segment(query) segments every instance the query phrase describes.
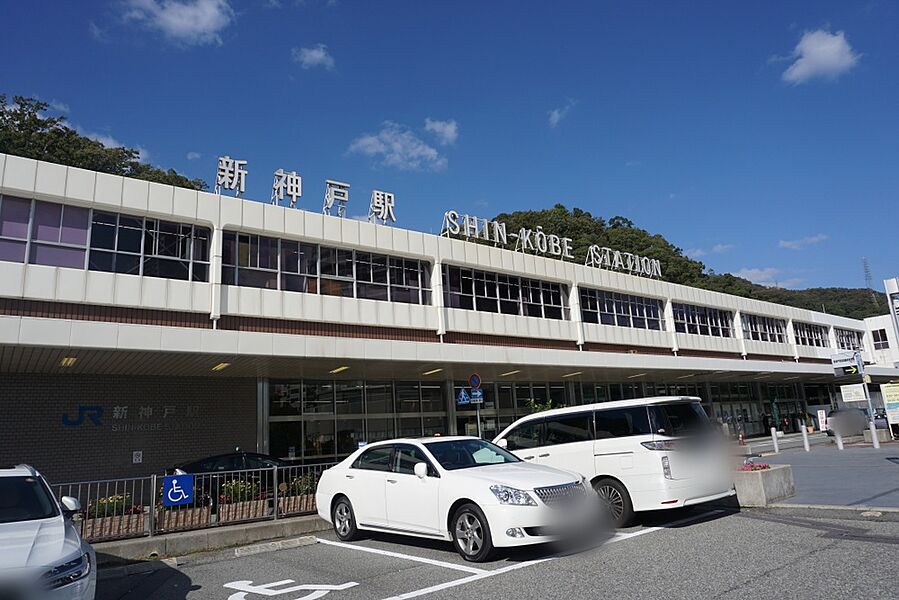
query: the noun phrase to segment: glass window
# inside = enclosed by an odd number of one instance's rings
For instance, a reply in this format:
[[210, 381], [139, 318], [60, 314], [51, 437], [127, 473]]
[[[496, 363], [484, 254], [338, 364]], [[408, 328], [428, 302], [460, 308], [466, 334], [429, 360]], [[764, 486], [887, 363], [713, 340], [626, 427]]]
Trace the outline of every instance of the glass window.
[[446, 401], [444, 393], [444, 386], [440, 383], [426, 383], [422, 382], [420, 386], [422, 401], [422, 412], [444, 412], [446, 409]]
[[889, 348], [889, 343], [887, 335], [886, 329], [872, 330], [872, 337], [875, 350], [883, 350]]
[[428, 437], [438, 435], [445, 435], [448, 433], [446, 423], [446, 418], [442, 416], [425, 416], [423, 419], [423, 436]]
[[675, 328], [676, 332], [718, 337], [732, 337], [733, 313], [727, 311], [709, 307], [691, 305], [680, 303], [672, 303]]
[[523, 279], [517, 277], [444, 265], [443, 273], [445, 301], [447, 307], [487, 312], [559, 319], [567, 318], [566, 289], [562, 284]]
[[445, 470], [453, 470], [477, 467], [485, 465], [522, 462], [517, 457], [485, 440], [465, 439], [459, 440], [428, 442], [424, 445]]
[[28, 227], [32, 201], [8, 196], [3, 196], [0, 200], [0, 237], [2, 237], [25, 240], [28, 236]]
[[301, 457], [302, 448], [302, 423], [299, 421], [273, 421], [269, 423], [269, 453], [273, 456], [283, 459], [290, 460]]
[[85, 251], [81, 249], [45, 244], [32, 243], [31, 247], [29, 263], [63, 267], [78, 268], [84, 269], [84, 259]]
[[553, 417], [546, 417], [545, 422], [545, 445], [564, 444], [592, 440], [592, 412], [587, 412], [572, 414], [560, 415]]
[[393, 418], [367, 418], [367, 442], [373, 442], [391, 439], [396, 437]]
[[385, 445], [370, 449], [362, 453], [354, 462], [351, 466], [351, 468], [380, 471], [391, 471], [391, 460], [393, 452], [393, 446], [389, 445]]
[[742, 314], [744, 337], [752, 340], [779, 343], [785, 343], [786, 339], [785, 333], [786, 325], [785, 320], [744, 313]]
[[711, 425], [705, 412], [698, 401], [674, 404], [650, 405], [649, 411], [653, 432], [669, 436], [681, 436], [711, 433]]
[[334, 414], [334, 387], [331, 381], [303, 381], [303, 410], [304, 414]]
[[362, 382], [335, 382], [335, 395], [337, 414], [360, 414], [364, 413], [363, 402], [363, 386]]
[[793, 321], [793, 325], [795, 340], [798, 345], [818, 347], [829, 347], [829, 338], [827, 328], [823, 326], [812, 324]]
[[302, 385], [299, 383], [278, 383], [272, 382], [270, 385], [270, 403], [269, 410], [271, 416], [297, 415], [302, 414]]
[[326, 420], [314, 420], [306, 421], [304, 425], [304, 457], [331, 456], [335, 455], [335, 424], [333, 420], [330, 419]]
[[401, 413], [406, 412], [420, 412], [421, 408], [420, 402], [419, 387], [417, 382], [395, 382], [396, 411]]
[[406, 474], [410, 475], [414, 474], [414, 466], [418, 463], [425, 463], [428, 467], [428, 476], [435, 477], [437, 473], [424, 453], [420, 448], [410, 445], [403, 444], [395, 446], [394, 459], [394, 472], [401, 474]]
[[837, 340], [837, 345], [839, 349], [846, 350], [863, 350], [863, 334], [857, 331], [838, 328], [835, 328], [835, 332]]
[[542, 445], [543, 419], [537, 419], [520, 424], [506, 435], [507, 445], [507, 449], [511, 451], [538, 447]]
[[664, 312], [661, 300], [602, 290], [581, 287], [579, 290], [582, 318], [584, 322], [642, 329], [662, 330], [662, 316]]
[[362, 419], [338, 419], [336, 436], [337, 444], [337, 455], [348, 455], [358, 449], [359, 442], [363, 440], [364, 432], [364, 424]]
[[651, 433], [646, 406], [595, 411], [595, 421], [596, 439], [602, 439], [647, 434]]
[[393, 394], [392, 382], [374, 382], [366, 381], [365, 387], [367, 410], [368, 414], [387, 413], [394, 413]]
[[[52, 495], [40, 479], [35, 477], [26, 476], [22, 477], [3, 477], [3, 496], [0, 502], [0, 524], [48, 519], [58, 515], [58, 510]], [[33, 527], [41, 527], [38, 523]]]

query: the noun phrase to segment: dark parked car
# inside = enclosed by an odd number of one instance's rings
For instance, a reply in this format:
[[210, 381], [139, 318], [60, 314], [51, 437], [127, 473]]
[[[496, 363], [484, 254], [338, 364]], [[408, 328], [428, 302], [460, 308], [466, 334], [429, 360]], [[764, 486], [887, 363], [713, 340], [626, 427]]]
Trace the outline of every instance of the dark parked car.
[[281, 459], [258, 453], [236, 451], [232, 453], [214, 456], [178, 465], [169, 471], [173, 473], [183, 473], [196, 474], [195, 483], [196, 504], [212, 506], [215, 513], [219, 504], [245, 500], [271, 499], [273, 495], [275, 478], [273, 468], [278, 467], [279, 473], [286, 474], [286, 468], [290, 465]]
[[174, 468], [187, 473], [208, 473], [224, 471], [235, 471], [249, 469], [257, 469], [288, 466], [287, 462], [264, 454], [238, 451], [238, 452], [214, 456], [178, 465]]
[[827, 434], [832, 437], [837, 431], [842, 436], [860, 436], [867, 427], [868, 420], [865, 412], [860, 409], [848, 408], [829, 411], [827, 419]]

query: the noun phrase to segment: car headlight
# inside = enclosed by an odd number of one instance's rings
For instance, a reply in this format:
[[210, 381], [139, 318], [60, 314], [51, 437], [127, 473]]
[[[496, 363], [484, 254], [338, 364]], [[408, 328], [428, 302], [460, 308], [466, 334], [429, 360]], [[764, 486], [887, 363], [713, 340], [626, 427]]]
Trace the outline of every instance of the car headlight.
[[501, 485], [494, 485], [489, 488], [499, 501], [502, 504], [528, 506], [538, 506], [533, 498], [525, 491]]
[[84, 553], [77, 559], [61, 564], [46, 572], [42, 577], [43, 586], [49, 589], [56, 589], [75, 582], [88, 576], [91, 569], [90, 559], [88, 554]]

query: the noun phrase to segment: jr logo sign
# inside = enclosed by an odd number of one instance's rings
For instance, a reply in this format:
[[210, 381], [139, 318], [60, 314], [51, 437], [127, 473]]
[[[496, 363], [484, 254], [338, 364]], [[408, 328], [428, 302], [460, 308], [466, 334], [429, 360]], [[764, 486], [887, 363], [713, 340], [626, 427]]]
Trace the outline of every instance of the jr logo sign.
[[70, 417], [69, 413], [62, 414], [62, 423], [67, 426], [78, 426], [83, 424], [87, 420], [91, 421], [94, 425], [99, 426], [102, 424], [102, 418], [104, 410], [102, 406], [88, 406], [82, 405], [78, 407], [78, 412], [75, 418]]

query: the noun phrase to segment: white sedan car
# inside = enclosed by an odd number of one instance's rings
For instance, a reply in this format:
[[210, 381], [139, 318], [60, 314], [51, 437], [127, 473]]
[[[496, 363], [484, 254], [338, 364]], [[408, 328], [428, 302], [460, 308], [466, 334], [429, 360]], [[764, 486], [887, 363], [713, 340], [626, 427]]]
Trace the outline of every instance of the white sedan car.
[[461, 556], [470, 561], [486, 561], [495, 548], [527, 545], [552, 541], [558, 538], [563, 526], [577, 514], [573, 507], [588, 507], [590, 501], [581, 475], [527, 463], [489, 442], [471, 437], [435, 437], [423, 439], [400, 439], [369, 444], [322, 474], [316, 494], [319, 515], [333, 524], [337, 536], [342, 540], [355, 540], [361, 529], [451, 541]]
[[78, 600], [94, 600], [96, 584], [96, 557], [93, 549], [83, 541], [70, 517], [80, 510], [79, 500], [66, 496], [58, 503], [43, 477], [34, 469], [24, 464], [10, 468], [0, 468], [0, 597]]

